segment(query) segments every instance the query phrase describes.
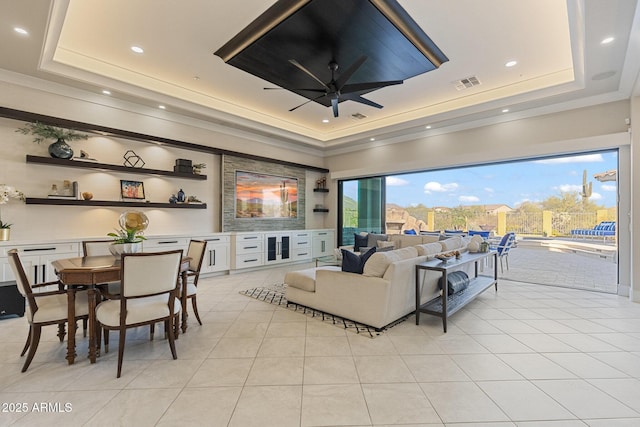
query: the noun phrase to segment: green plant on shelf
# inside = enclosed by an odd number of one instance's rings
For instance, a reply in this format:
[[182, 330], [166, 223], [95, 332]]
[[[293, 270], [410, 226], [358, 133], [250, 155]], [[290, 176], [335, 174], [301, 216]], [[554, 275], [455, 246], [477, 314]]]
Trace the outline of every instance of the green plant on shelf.
[[35, 135], [34, 142], [40, 143], [46, 140], [63, 140], [65, 141], [84, 140], [88, 139], [88, 135], [80, 133], [74, 130], [61, 128], [35, 121], [32, 123], [26, 123], [24, 127], [15, 130], [25, 135]]

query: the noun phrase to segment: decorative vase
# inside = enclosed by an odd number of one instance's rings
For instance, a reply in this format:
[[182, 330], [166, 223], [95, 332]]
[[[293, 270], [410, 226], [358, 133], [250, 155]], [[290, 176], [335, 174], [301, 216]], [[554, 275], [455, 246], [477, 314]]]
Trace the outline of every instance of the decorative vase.
[[9, 241], [10, 239], [10, 229], [8, 228], [3, 228], [1, 229], [0, 230], [0, 241]]
[[136, 243], [114, 243], [109, 246], [110, 251], [114, 256], [119, 257], [124, 253], [137, 253], [142, 251], [142, 245], [141, 241]]
[[74, 153], [70, 146], [69, 146], [64, 139], [58, 139], [57, 141], [48, 146], [48, 151], [52, 158], [68, 159], [72, 159]]
[[185, 201], [185, 194], [183, 190], [181, 189], [180, 189], [177, 195], [177, 201], [180, 203], [184, 203]]

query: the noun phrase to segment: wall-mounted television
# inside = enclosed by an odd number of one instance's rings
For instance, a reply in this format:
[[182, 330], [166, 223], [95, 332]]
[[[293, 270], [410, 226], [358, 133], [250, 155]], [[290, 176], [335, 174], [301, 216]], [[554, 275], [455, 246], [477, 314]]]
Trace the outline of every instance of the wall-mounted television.
[[243, 171], [237, 170], [235, 174], [235, 218], [271, 219], [284, 219], [297, 218], [298, 186], [298, 179], [296, 178]]

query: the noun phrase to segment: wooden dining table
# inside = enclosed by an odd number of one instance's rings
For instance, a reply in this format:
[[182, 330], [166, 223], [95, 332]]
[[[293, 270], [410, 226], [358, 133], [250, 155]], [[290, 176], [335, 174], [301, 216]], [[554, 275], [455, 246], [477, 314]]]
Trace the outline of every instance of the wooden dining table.
[[[89, 256], [87, 257], [77, 257], [54, 260], [52, 264], [60, 281], [67, 287], [68, 305], [68, 335], [67, 356], [68, 364], [73, 364], [76, 356], [75, 343], [76, 324], [75, 320], [75, 295], [77, 290], [86, 288], [88, 293], [89, 314], [88, 318], [89, 340], [89, 360], [94, 364], [98, 355], [97, 346], [97, 328], [95, 312], [100, 293], [96, 291], [98, 285], [121, 280], [121, 259], [113, 256]], [[182, 310], [182, 331], [185, 332], [187, 328], [186, 304], [187, 300], [187, 275], [190, 261], [190, 257], [183, 257], [180, 266], [180, 273], [182, 284], [180, 298]]]

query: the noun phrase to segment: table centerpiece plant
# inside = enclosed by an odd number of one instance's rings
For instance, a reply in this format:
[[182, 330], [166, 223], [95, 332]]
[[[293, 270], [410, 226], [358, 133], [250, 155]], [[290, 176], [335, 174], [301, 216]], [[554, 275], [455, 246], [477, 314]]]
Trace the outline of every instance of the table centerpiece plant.
[[144, 213], [136, 211], [125, 211], [120, 215], [119, 222], [120, 228], [106, 235], [112, 237], [113, 241], [109, 248], [111, 253], [115, 256], [119, 256], [123, 253], [134, 253], [141, 252], [142, 248], [142, 242], [147, 238], [142, 234], [148, 225], [148, 219]]
[[[24, 201], [24, 194], [13, 187], [5, 184], [0, 184], [0, 205], [8, 203], [12, 199], [16, 199]], [[1, 211], [0, 209], [0, 241], [8, 241], [10, 237], [10, 229], [12, 225], [11, 223], [2, 222]]]
[[34, 142], [40, 143], [46, 140], [56, 140], [48, 146], [48, 151], [51, 157], [65, 159], [72, 159], [74, 152], [66, 142], [77, 140], [86, 140], [89, 136], [73, 130], [48, 125], [37, 121], [32, 123], [26, 123], [24, 127], [18, 129], [15, 131], [27, 135], [35, 135]]

